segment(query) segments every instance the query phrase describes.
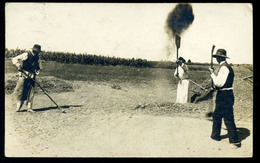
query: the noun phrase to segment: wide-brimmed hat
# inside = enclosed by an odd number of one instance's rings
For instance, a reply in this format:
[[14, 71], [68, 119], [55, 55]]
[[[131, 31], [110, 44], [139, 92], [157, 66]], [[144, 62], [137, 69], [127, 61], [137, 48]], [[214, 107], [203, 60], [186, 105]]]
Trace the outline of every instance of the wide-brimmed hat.
[[218, 49], [216, 53], [216, 54], [213, 55], [213, 57], [216, 57], [214, 58], [219, 57], [228, 58], [230, 57], [227, 57], [226, 52], [226, 50], [224, 49]]
[[41, 46], [37, 44], [35, 44], [32, 49], [33, 50], [37, 52], [41, 52]]

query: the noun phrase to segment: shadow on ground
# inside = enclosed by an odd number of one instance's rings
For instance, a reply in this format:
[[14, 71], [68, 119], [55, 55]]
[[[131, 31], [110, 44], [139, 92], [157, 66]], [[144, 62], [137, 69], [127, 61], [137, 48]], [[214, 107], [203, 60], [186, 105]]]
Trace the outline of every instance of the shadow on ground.
[[[44, 111], [54, 109], [59, 109], [56, 107], [47, 107], [43, 108], [35, 109], [33, 110], [38, 112], [39, 111]], [[71, 107], [80, 107], [83, 105], [62, 105], [64, 106], [59, 106], [63, 109], [67, 109]]]
[[247, 138], [250, 134], [250, 130], [249, 130], [246, 128], [237, 128], [239, 141], [241, 141]]
[[[250, 130], [249, 130], [246, 128], [237, 128], [239, 142], [241, 142], [241, 141], [246, 139], [250, 134]], [[221, 139], [225, 139], [228, 138], [228, 134], [224, 134], [226, 135], [221, 135]]]

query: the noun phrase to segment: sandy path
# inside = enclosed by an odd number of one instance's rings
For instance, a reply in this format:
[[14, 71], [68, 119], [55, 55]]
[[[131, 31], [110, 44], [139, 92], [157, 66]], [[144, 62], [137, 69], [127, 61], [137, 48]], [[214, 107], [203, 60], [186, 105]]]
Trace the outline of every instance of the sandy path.
[[[46, 150], [40, 154], [51, 156], [50, 153], [54, 153], [58, 156], [99, 157], [247, 157], [251, 155], [250, 144], [253, 142], [251, 138], [246, 139], [243, 143], [243, 147], [239, 149], [231, 149], [227, 139], [226, 139], [221, 142], [215, 142], [209, 139], [209, 132], [207, 132], [211, 127], [211, 123], [206, 121], [191, 118], [169, 117], [137, 116], [130, 118], [127, 116], [120, 116], [108, 124], [101, 124], [96, 128], [94, 127], [89, 129], [88, 126], [83, 127], [84, 132], [78, 132], [70, 134], [70, 141], [62, 142], [63, 138], [63, 134], [58, 136], [52, 140], [60, 143], [56, 143], [55, 149], [62, 149], [58, 151], [52, 149]], [[106, 119], [110, 118], [110, 116], [102, 118]], [[221, 133], [226, 134], [225, 129]]]
[[[127, 111], [134, 108], [138, 104], [159, 102], [175, 100], [175, 90], [165, 91], [166, 87], [151, 88], [143, 87], [133, 87], [129, 85], [122, 85], [122, 90], [111, 89], [111, 85], [104, 83], [99, 84], [91, 83], [74, 82], [75, 92], [71, 92], [56, 94], [51, 94], [60, 105], [71, 105], [66, 110], [68, 114], [61, 114], [58, 110], [47, 108], [54, 105], [43, 95], [37, 95], [35, 100], [40, 102], [36, 103], [35, 108], [40, 110], [32, 114], [26, 112], [14, 113], [10, 94], [6, 96], [6, 112], [5, 151], [6, 156], [23, 157], [248, 157], [252, 156], [252, 122], [237, 121], [237, 128], [245, 128], [250, 131], [250, 135], [244, 138], [240, 149], [231, 149], [227, 139], [224, 139], [220, 142], [213, 141], [209, 138], [211, 129], [211, 122], [204, 119], [172, 116], [158, 116], [139, 114], [137, 110]], [[222, 134], [225, 135], [227, 131], [222, 128]]]

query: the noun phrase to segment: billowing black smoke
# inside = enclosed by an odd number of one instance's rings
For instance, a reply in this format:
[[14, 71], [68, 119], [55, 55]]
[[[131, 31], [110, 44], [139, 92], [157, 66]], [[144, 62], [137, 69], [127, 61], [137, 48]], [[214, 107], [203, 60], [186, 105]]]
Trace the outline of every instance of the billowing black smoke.
[[192, 23], [194, 19], [194, 16], [192, 6], [189, 4], [178, 4], [169, 14], [166, 21], [165, 29], [169, 37], [168, 44], [165, 48], [166, 52], [167, 58], [171, 55], [175, 48], [176, 47], [174, 41], [176, 34], [177, 34], [180, 36]]
[[173, 12], [170, 12], [166, 21], [166, 25], [167, 29], [171, 31], [173, 36], [173, 38], [175, 34], [181, 35], [181, 33], [189, 27], [192, 23], [194, 19], [194, 16], [192, 6], [189, 4], [179, 4], [171, 11]]

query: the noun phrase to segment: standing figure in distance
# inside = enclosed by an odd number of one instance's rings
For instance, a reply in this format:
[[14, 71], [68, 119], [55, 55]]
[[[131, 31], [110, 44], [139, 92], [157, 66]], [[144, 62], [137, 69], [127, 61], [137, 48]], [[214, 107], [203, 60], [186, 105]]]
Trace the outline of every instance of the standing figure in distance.
[[[14, 95], [17, 101], [17, 106], [16, 111], [19, 112], [23, 105], [26, 100], [27, 107], [27, 111], [30, 112], [34, 112], [32, 109], [33, 100], [34, 96], [34, 92], [35, 82], [31, 79], [35, 79], [36, 75], [39, 75], [39, 69], [40, 71], [39, 62], [39, 54], [41, 51], [41, 46], [36, 44], [35, 44], [32, 49], [31, 51], [23, 53], [13, 58], [12, 59], [12, 63], [18, 68], [19, 74], [19, 79], [16, 86], [14, 90]], [[23, 73], [21, 71], [25, 72], [28, 76], [27, 76]]]
[[237, 148], [241, 147], [241, 142], [239, 142], [238, 138], [238, 134], [234, 120], [233, 106], [234, 104], [233, 84], [234, 78], [234, 72], [231, 66], [226, 62], [226, 58], [228, 58], [226, 54], [226, 50], [224, 49], [218, 49], [216, 53], [213, 57], [216, 58], [217, 61], [220, 66], [220, 67], [217, 73], [215, 74], [213, 69], [209, 68], [211, 75], [210, 75], [212, 79], [217, 91], [215, 103], [215, 109], [213, 113], [213, 123], [211, 137], [213, 140], [220, 141], [221, 139], [220, 135], [222, 122], [222, 118], [224, 118], [224, 122], [228, 130], [229, 142]]
[[181, 57], [179, 57], [179, 58], [176, 62], [178, 67], [177, 67], [175, 71], [174, 76], [179, 79], [177, 90], [177, 94], [176, 103], [189, 103], [191, 101], [190, 92], [190, 83], [189, 78], [188, 67], [185, 63], [185, 59]]

